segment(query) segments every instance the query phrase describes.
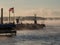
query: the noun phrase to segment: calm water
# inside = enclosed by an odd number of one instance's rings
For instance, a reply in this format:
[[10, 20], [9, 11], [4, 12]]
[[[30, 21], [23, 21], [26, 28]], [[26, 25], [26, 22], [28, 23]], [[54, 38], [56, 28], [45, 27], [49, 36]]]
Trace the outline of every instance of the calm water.
[[46, 28], [38, 30], [27, 30], [21, 31], [17, 31], [17, 36], [9, 37], [0, 36], [0, 45], [60, 45], [60, 27], [59, 23], [60, 21], [51, 21], [49, 22], [47, 21], [45, 22], [47, 26], [46, 27]]

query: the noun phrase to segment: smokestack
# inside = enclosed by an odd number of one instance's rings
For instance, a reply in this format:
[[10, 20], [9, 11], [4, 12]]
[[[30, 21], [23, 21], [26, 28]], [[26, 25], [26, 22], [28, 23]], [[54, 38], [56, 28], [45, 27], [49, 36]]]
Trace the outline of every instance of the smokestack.
[[3, 8], [1, 8], [1, 24], [3, 24]]

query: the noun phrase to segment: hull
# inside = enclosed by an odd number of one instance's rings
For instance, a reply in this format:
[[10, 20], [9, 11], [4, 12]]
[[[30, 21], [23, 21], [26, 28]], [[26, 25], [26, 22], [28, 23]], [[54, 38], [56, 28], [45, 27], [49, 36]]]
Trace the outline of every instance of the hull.
[[16, 29], [19, 30], [23, 30], [25, 29], [28, 30], [26, 29], [30, 30], [41, 29], [43, 29], [45, 26], [45, 24], [16, 24]]
[[14, 30], [15, 26], [15, 24], [0, 24], [0, 34], [2, 34], [6, 35], [4, 34], [9, 35], [14, 35], [12, 34], [16, 35], [16, 30]]

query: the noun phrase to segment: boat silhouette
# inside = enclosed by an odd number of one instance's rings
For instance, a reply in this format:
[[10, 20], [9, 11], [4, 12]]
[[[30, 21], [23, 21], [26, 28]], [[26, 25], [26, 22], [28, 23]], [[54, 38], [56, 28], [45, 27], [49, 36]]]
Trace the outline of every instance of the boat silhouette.
[[2, 34], [6, 35], [4, 34], [9, 35], [16, 35], [16, 30], [13, 28], [15, 28], [15, 24], [13, 23], [4, 24], [3, 21], [3, 8], [1, 8], [1, 19], [0, 30], [0, 34]]

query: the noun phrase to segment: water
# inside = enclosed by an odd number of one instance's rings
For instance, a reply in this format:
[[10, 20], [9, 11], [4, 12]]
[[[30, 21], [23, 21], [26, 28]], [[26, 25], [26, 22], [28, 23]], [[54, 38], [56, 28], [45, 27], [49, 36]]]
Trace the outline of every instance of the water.
[[[53, 25], [50, 25], [51, 23], [49, 23], [47, 24], [46, 28], [43, 29], [40, 29], [40, 30], [21, 30], [21, 31], [17, 31], [17, 35], [12, 37], [5, 37], [5, 36], [0, 36], [0, 45], [60, 45], [60, 25], [58, 25], [58, 23], [55, 22], [55, 23], [52, 23]], [[49, 25], [48, 25], [49, 24]]]

